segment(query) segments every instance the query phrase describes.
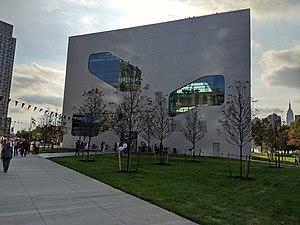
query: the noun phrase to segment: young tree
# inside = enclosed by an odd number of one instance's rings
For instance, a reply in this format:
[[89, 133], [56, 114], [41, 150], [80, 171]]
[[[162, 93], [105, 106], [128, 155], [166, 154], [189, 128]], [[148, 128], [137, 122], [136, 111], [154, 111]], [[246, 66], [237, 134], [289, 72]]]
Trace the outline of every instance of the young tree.
[[40, 123], [37, 127], [37, 129], [41, 131], [40, 134], [41, 135], [40, 138], [43, 139], [44, 143], [43, 144], [44, 151], [46, 147], [46, 143], [49, 143], [51, 140], [52, 135], [53, 131], [52, 127], [54, 124], [54, 120], [51, 113], [49, 109], [48, 108], [40, 119]]
[[[274, 153], [276, 155], [277, 152], [279, 148], [280, 132], [280, 126], [276, 123], [269, 123], [267, 127], [266, 140], [266, 144], [269, 149], [271, 153], [271, 157], [269, 154], [269, 151], [268, 153], [269, 163], [270, 167], [272, 167], [271, 160], [273, 160]], [[278, 157], [280, 156], [276, 157], [275, 158], [275, 167], [280, 167], [280, 160], [276, 160], [281, 158]]]
[[171, 118], [168, 113], [167, 102], [166, 98], [163, 96], [162, 92], [156, 92], [155, 95], [155, 100], [154, 100], [152, 105], [153, 111], [152, 130], [154, 138], [158, 139], [160, 142], [159, 152], [160, 154], [160, 164], [166, 164], [166, 162], [164, 162], [163, 151], [163, 140], [169, 137], [172, 132], [173, 132], [174, 128], [173, 120]]
[[[147, 102], [147, 98], [145, 94], [140, 90], [135, 89], [137, 88], [131, 88], [130, 84], [125, 91], [120, 92], [120, 101], [116, 108], [116, 114], [118, 115], [118, 119], [115, 122], [112, 128], [115, 132], [120, 138], [122, 143], [126, 141], [127, 143], [127, 152], [128, 150], [127, 159], [127, 172], [131, 172], [131, 157], [132, 147], [133, 143], [132, 142], [135, 137], [140, 133], [143, 127], [144, 119], [144, 115], [145, 109]], [[148, 86], [143, 89], [147, 90]]]
[[263, 119], [255, 118], [254, 122], [252, 124], [252, 137], [254, 141], [254, 144], [261, 147], [261, 154], [263, 151], [263, 145], [266, 139], [266, 135], [267, 131], [268, 121], [267, 119]]
[[144, 121], [143, 125], [143, 129], [141, 133], [141, 137], [147, 142], [148, 149], [147, 150], [149, 153], [150, 147], [150, 143], [153, 138], [153, 132], [151, 128], [152, 126], [153, 115], [151, 107], [151, 102], [149, 102], [147, 109], [145, 111]]
[[251, 141], [251, 119], [252, 115], [251, 110], [250, 85], [248, 81], [237, 81], [229, 87], [230, 93], [222, 109], [222, 114], [223, 118], [219, 120], [220, 125], [222, 129], [218, 129], [218, 134], [222, 137], [229, 143], [239, 148], [240, 164], [240, 178], [244, 177], [243, 176], [243, 147]]
[[187, 112], [185, 125], [182, 129], [183, 136], [184, 135], [187, 139], [187, 140], [191, 142], [193, 151], [193, 161], [195, 161], [195, 146], [198, 141], [203, 138], [206, 132], [206, 122], [202, 119], [201, 115], [196, 108], [195, 108], [188, 112]]
[[30, 131], [27, 131], [24, 129], [17, 131], [16, 135], [18, 138], [22, 138], [29, 139], [29, 135]]
[[300, 149], [300, 119], [297, 120], [290, 125], [290, 128], [288, 132], [288, 143], [290, 146], [294, 146], [298, 149]]
[[104, 93], [103, 95], [102, 91], [97, 88], [91, 88], [91, 90], [87, 91], [85, 91], [83, 95], [84, 99], [84, 101], [83, 105], [78, 107], [74, 107], [75, 111], [77, 109], [79, 113], [83, 115], [83, 120], [82, 122], [85, 129], [85, 131], [88, 137], [87, 162], [88, 160], [89, 162], [89, 153], [91, 141], [92, 137], [96, 136], [102, 131], [105, 129], [106, 116], [107, 114], [106, 109], [106, 105], [103, 99]]

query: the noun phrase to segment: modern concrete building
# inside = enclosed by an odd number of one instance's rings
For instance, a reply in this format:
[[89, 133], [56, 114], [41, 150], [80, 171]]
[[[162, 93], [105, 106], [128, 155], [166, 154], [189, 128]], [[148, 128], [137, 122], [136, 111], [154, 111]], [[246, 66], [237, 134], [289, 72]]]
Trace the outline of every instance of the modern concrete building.
[[5, 134], [9, 134], [10, 128], [11, 118], [7, 118], [8, 110], [8, 106], [10, 94], [12, 76], [14, 60], [16, 42], [16, 38], [12, 37], [13, 30], [13, 26], [2, 21], [0, 21], [0, 130]]
[[[107, 102], [117, 102], [116, 91], [124, 91], [128, 82], [128, 73], [137, 78], [142, 77], [142, 84], [134, 82], [137, 88], [146, 84], [150, 84], [149, 95], [153, 96], [156, 91], [160, 91], [168, 96], [169, 115], [173, 118], [177, 128], [163, 144], [171, 148], [176, 147], [178, 153], [187, 153], [191, 145], [180, 132], [184, 122], [185, 117], [189, 110], [195, 108], [200, 111], [207, 125], [207, 133], [197, 144], [196, 149], [201, 149], [203, 155], [214, 156], [225, 156], [229, 153], [238, 154], [238, 149], [228, 143], [217, 135], [218, 121], [221, 117], [221, 109], [229, 93], [227, 87], [239, 80], [250, 81], [250, 9], [245, 9], [226, 13], [222, 13], [155, 24], [70, 37], [69, 40], [63, 110], [63, 121], [66, 127], [63, 144], [64, 147], [73, 148], [78, 137], [78, 129], [72, 121], [78, 119], [78, 112], [74, 111], [72, 107], [82, 105], [83, 101], [82, 95], [84, 91], [96, 87], [103, 91]], [[119, 141], [117, 136], [108, 131], [91, 140], [98, 146], [103, 139], [111, 149], [113, 144]], [[251, 147], [250, 142], [244, 149], [244, 155], [249, 154]], [[137, 143], [143, 141], [139, 136]], [[152, 144], [159, 141], [153, 140]]]

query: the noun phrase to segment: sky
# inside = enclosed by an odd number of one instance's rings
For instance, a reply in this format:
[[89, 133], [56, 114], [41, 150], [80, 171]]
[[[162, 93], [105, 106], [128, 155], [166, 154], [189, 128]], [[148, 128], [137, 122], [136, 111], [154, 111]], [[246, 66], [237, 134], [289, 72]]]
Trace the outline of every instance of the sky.
[[[17, 40], [11, 91], [11, 100], [9, 106], [9, 115], [12, 119], [15, 130], [24, 129], [28, 130], [31, 118], [38, 120], [46, 109], [61, 114], [62, 110], [68, 41], [69, 36], [92, 33], [144, 25], [218, 13], [250, 8], [251, 12], [251, 76], [252, 96], [256, 103], [258, 117], [264, 117], [275, 112], [285, 121], [289, 100], [295, 115], [300, 113], [300, 0], [151, 0], [15, 0], [0, 0], [0, 20], [13, 25], [14, 27], [13, 35]], [[23, 107], [21, 103], [25, 103]]]

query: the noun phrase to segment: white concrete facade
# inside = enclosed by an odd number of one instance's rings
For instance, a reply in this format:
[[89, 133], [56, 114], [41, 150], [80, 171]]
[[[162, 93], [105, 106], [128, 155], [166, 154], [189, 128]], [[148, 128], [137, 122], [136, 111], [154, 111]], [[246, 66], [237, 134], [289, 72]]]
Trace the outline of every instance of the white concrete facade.
[[[167, 95], [183, 86], [204, 76], [221, 75], [225, 78], [225, 101], [228, 95], [227, 87], [238, 80], [250, 81], [250, 63], [251, 59], [250, 46], [250, 9], [242, 10], [174, 21], [130, 28], [70, 37], [69, 41], [63, 110], [63, 120], [66, 124], [66, 133], [64, 137], [63, 147], [75, 148], [75, 143], [78, 137], [71, 134], [72, 126], [71, 118], [75, 112], [72, 107], [83, 105], [82, 95], [84, 91], [96, 87], [103, 91], [108, 102], [116, 101], [115, 93], [116, 89], [91, 73], [88, 67], [89, 56], [94, 53], [109, 52], [139, 67], [142, 72], [142, 86], [149, 83], [150, 87], [149, 93], [153, 95], [156, 91], [161, 91]], [[203, 106], [197, 107], [207, 122], [207, 133], [197, 144], [196, 149], [201, 149], [203, 155], [226, 157], [228, 153], [239, 154], [238, 149], [227, 142], [217, 135], [218, 121], [221, 117], [221, 105], [217, 106]], [[163, 144], [171, 148], [176, 147], [178, 152], [187, 154], [191, 145], [179, 131], [175, 131]], [[105, 132], [92, 139], [92, 143], [99, 144], [103, 139], [111, 148], [118, 138], [110, 132]], [[183, 122], [186, 112], [174, 117], [174, 120]], [[245, 155], [250, 153], [251, 147], [250, 143], [244, 149]], [[152, 144], [159, 142], [153, 139]], [[138, 143], [142, 142], [139, 138]]]

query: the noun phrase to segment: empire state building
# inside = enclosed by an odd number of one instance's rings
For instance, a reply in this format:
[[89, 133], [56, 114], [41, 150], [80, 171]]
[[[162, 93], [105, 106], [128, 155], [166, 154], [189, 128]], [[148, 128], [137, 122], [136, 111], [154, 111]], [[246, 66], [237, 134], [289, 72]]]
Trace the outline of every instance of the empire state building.
[[289, 107], [287, 111], [286, 118], [287, 123], [288, 127], [293, 121], [294, 123], [294, 114], [291, 108], [291, 105], [289, 100]]

